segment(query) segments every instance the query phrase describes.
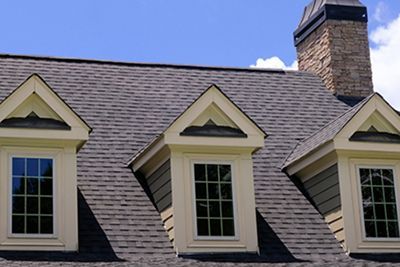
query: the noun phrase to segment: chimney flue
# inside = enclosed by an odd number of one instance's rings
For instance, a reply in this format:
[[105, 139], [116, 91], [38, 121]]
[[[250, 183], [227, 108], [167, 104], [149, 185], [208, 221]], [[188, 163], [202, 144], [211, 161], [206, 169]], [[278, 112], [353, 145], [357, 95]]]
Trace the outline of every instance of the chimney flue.
[[368, 37], [367, 24], [368, 20], [366, 7], [357, 0], [313, 0], [313, 2], [306, 7], [300, 23], [294, 34], [295, 44], [297, 51], [299, 70], [312, 72], [320, 76], [329, 90], [334, 94], [338, 96], [364, 97], [373, 93], [372, 77]]

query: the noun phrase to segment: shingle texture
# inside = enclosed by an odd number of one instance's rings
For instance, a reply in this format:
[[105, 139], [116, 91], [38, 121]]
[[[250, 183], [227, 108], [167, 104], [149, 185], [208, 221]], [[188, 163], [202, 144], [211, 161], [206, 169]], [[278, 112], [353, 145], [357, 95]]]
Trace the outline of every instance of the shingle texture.
[[[149, 266], [153, 265], [190, 266], [220, 266], [289, 265], [304, 266], [339, 265], [360, 266], [373, 261], [356, 260], [346, 255], [328, 228], [323, 219], [292, 182], [280, 169], [281, 164], [299, 140], [306, 138], [350, 108], [326, 91], [319, 77], [303, 72], [285, 72], [141, 64], [130, 64], [12, 56], [2, 55], [0, 59], [0, 99], [3, 99], [32, 73], [39, 74], [93, 129], [89, 141], [78, 154], [79, 214], [79, 232], [80, 250], [79, 254], [2, 252], [0, 264], [15, 266], [25, 265], [40, 266], [66, 265], [87, 266]], [[223, 255], [211, 257], [177, 258], [163, 226], [159, 215], [130, 169], [126, 165], [127, 160], [160, 133], [200, 95], [212, 84], [216, 84], [270, 136], [265, 141], [265, 148], [254, 154], [254, 170], [260, 255]]]

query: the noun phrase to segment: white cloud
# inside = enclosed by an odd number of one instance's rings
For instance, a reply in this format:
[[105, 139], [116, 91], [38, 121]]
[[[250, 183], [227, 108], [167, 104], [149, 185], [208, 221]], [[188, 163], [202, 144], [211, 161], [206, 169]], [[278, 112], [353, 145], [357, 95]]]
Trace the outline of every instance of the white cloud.
[[387, 6], [385, 2], [381, 1], [377, 3], [377, 5], [373, 15], [373, 17], [376, 21], [381, 22], [381, 23], [386, 21], [388, 11], [389, 7]]
[[371, 48], [371, 57], [373, 76], [374, 86], [375, 90], [383, 95], [385, 99], [389, 101], [395, 108], [400, 109], [400, 14], [396, 19], [384, 26], [378, 28], [371, 33], [370, 38], [372, 44], [374, 44], [373, 48]]
[[297, 70], [298, 68], [297, 61], [294, 61], [291, 65], [287, 66], [286, 65], [279, 57], [274, 56], [274, 57], [269, 58], [265, 59], [261, 58], [257, 59], [257, 60], [255, 65], [251, 65], [250, 67], [255, 68], [267, 68], [280, 69], [293, 70]]

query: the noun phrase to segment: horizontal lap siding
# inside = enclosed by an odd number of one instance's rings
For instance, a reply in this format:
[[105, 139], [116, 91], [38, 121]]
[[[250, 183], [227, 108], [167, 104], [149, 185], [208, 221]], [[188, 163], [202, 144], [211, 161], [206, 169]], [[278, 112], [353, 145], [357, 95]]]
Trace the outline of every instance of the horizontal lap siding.
[[170, 162], [169, 160], [161, 166], [152, 174], [147, 178], [147, 183], [154, 200], [157, 209], [160, 213], [164, 226], [168, 233], [170, 240], [173, 241], [174, 237], [172, 209], [172, 202], [171, 179]]
[[308, 180], [304, 183], [304, 187], [308, 195], [318, 210], [324, 217], [330, 228], [335, 235], [339, 242], [343, 243], [344, 241], [343, 221], [341, 209], [340, 194], [338, 174], [338, 170], [337, 165], [334, 165], [316, 175]]

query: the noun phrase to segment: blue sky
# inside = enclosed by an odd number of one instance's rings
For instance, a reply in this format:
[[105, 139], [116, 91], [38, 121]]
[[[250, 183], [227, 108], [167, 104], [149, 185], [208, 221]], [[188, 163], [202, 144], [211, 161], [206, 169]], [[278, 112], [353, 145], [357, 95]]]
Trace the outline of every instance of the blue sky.
[[[29, 54], [128, 61], [172, 63], [247, 67], [259, 58], [280, 57], [286, 64], [291, 64], [295, 58], [295, 50], [293, 45], [292, 34], [300, 18], [304, 7], [310, 0], [189, 0], [78, 0], [59, 1], [49, 0], [13, 0], [0, 2], [0, 28], [1, 34], [0, 53]], [[400, 12], [400, 0], [363, 0], [369, 9], [371, 31], [397, 17]]]

